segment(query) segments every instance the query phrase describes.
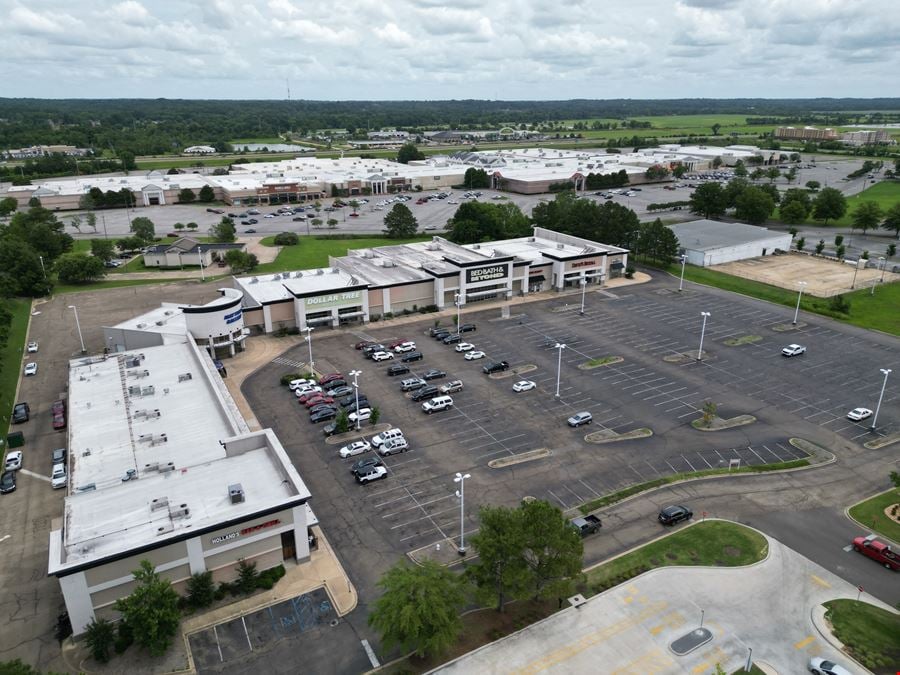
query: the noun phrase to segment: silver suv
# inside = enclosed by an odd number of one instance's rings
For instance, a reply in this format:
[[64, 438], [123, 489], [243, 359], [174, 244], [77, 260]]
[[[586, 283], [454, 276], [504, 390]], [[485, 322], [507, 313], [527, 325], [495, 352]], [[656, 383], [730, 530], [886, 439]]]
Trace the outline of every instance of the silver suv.
[[418, 378], [409, 378], [401, 381], [401, 390], [405, 392], [410, 391], [421, 388], [427, 384], [424, 379]]
[[438, 390], [443, 394], [448, 394], [457, 392], [463, 390], [463, 382], [460, 380], [455, 380], [442, 385]]

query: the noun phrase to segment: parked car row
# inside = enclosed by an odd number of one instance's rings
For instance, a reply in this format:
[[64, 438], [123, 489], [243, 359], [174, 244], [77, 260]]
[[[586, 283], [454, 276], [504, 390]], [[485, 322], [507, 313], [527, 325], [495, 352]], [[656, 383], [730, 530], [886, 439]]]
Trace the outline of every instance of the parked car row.
[[354, 424], [371, 419], [372, 410], [367, 397], [364, 393], [355, 391], [344, 378], [342, 373], [330, 373], [315, 380], [304, 378], [299, 378], [291, 381], [288, 386], [298, 400], [299, 404], [306, 408], [311, 423], [319, 423], [335, 419], [341, 409], [346, 411], [350, 422]]

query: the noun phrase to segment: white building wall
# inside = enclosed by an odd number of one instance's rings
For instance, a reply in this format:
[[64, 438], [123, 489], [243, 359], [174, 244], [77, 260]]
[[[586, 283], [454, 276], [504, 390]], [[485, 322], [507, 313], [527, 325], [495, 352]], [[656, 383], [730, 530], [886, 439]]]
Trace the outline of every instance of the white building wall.
[[713, 249], [705, 251], [687, 251], [689, 263], [694, 264], [708, 266], [772, 254], [776, 248], [789, 251], [791, 244], [791, 238], [790, 234], [785, 234], [758, 241]]
[[59, 577], [59, 582], [74, 633], [76, 635], [83, 633], [87, 627], [95, 617], [90, 594], [84, 572], [77, 572], [70, 575]]

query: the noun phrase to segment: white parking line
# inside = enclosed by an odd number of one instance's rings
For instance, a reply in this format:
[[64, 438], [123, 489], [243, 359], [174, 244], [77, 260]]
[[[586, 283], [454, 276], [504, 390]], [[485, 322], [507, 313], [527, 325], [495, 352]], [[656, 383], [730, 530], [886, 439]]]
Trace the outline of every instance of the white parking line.
[[568, 504], [561, 499], [554, 493], [550, 490], [548, 488], [547, 492], [551, 495], [562, 505], [563, 509], [567, 509], [569, 508]]

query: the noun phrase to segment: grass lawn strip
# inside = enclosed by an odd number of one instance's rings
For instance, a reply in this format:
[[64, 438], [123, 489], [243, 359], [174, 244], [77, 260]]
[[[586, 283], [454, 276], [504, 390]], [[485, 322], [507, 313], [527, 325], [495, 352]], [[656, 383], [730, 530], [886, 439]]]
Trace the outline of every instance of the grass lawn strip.
[[867, 668], [877, 673], [894, 673], [896, 664], [900, 663], [900, 615], [870, 604], [849, 599], [839, 599], [826, 602], [826, 618], [831, 624], [835, 637], [845, 645], [853, 657]]
[[0, 403], [0, 429], [5, 448], [5, 440], [8, 433], [11, 416], [14, 405], [17, 386], [22, 368], [23, 356], [30, 313], [31, 301], [22, 299], [12, 299], [7, 301], [12, 314], [7, 341], [0, 352]]
[[[318, 268], [326, 266], [330, 256], [338, 257], [346, 255], [348, 250], [389, 245], [396, 245], [427, 240], [431, 237], [418, 237], [410, 239], [389, 239], [381, 237], [344, 239], [320, 239], [312, 237], [301, 237], [299, 244], [282, 248], [273, 262], [261, 264], [253, 270], [252, 274], [260, 274]], [[262, 245], [274, 245], [274, 237], [266, 237], [261, 240]]]
[[624, 361], [623, 357], [617, 356], [607, 356], [605, 357], [595, 358], [579, 365], [578, 368], [582, 370], [590, 370], [596, 368], [619, 363]]
[[731, 522], [712, 520], [696, 523], [635, 550], [586, 571], [587, 597], [603, 591], [651, 569], [669, 566], [704, 566], [727, 567], [745, 566], [763, 560], [768, 553], [768, 544], [764, 536], [748, 528]]
[[895, 504], [900, 503], [900, 490], [892, 489], [858, 503], [848, 509], [849, 516], [863, 527], [883, 536], [900, 545], [900, 524], [893, 521], [885, 515], [885, 510]]

